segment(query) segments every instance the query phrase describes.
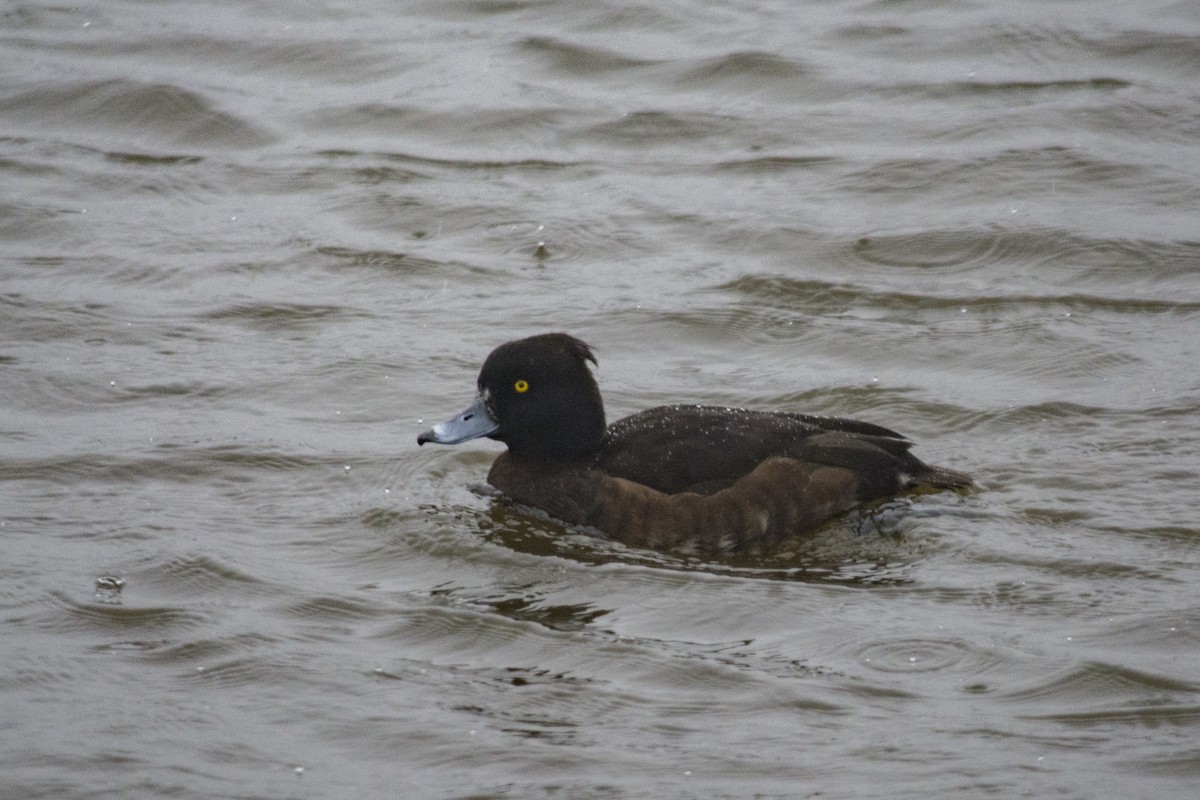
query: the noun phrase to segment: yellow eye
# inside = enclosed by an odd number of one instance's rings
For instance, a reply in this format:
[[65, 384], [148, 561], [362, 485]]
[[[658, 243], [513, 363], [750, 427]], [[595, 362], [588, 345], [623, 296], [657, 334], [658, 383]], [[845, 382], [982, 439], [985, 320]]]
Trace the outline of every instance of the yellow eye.
[[528, 391], [529, 387], [529, 383], [522, 379], [516, 381], [514, 385], [515, 391], [519, 393], [524, 393]]

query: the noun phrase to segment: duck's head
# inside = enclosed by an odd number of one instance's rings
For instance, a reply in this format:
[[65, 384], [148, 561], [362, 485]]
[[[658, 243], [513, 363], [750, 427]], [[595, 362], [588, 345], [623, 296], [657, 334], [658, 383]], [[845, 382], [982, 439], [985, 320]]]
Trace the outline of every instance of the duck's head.
[[418, 443], [454, 444], [480, 437], [488, 437], [505, 443], [514, 456], [553, 459], [575, 459], [594, 453], [600, 448], [606, 428], [602, 399], [587, 362], [597, 363], [591, 348], [580, 340], [563, 333], [549, 333], [505, 343], [491, 352], [485, 361], [478, 377], [476, 399], [467, 409], [419, 436]]

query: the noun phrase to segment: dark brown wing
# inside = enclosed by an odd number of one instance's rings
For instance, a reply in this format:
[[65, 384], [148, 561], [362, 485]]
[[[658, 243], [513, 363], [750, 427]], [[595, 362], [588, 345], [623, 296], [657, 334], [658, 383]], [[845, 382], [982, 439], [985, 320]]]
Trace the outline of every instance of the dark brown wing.
[[606, 474], [638, 483], [670, 495], [686, 491], [710, 494], [726, 488], [752, 472], [768, 458], [783, 457], [813, 466], [839, 467], [855, 474], [860, 501], [887, 496], [913, 485], [927, 484], [941, 489], [969, 485], [969, 476], [924, 464], [909, 452], [912, 443], [893, 430], [856, 420], [708, 406], [662, 406], [635, 414], [611, 424], [594, 466]]

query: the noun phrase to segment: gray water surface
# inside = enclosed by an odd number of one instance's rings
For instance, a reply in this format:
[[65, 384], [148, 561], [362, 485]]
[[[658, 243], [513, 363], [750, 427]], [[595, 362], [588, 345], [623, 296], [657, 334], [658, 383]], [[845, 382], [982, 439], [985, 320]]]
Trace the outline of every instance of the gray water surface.
[[[1194, 513], [1200, 462], [1200, 13], [1193, 2], [677, 2], [165, 3], [7, 4], [0, 14], [0, 795], [24, 798], [692, 798], [1193, 797], [1200, 772], [1200, 532]], [[479, 489], [499, 445], [416, 448], [415, 435], [468, 402], [482, 357], [505, 339], [563, 329], [595, 345], [609, 419], [665, 402], [702, 402], [858, 417], [911, 435], [922, 458], [975, 474], [978, 491], [924, 496], [848, 517], [762, 557], [705, 562], [623, 548], [510, 510]]]

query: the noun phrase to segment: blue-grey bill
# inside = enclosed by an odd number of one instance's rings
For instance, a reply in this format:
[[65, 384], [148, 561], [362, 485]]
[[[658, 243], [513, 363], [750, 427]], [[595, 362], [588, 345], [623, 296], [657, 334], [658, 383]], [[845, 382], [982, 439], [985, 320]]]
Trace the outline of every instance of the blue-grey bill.
[[499, 425], [488, 413], [484, 397], [480, 395], [475, 400], [472, 405], [452, 418], [436, 425], [431, 429], [419, 435], [417, 441], [419, 446], [429, 442], [444, 444], [455, 444], [473, 439], [490, 435], [498, 429]]

